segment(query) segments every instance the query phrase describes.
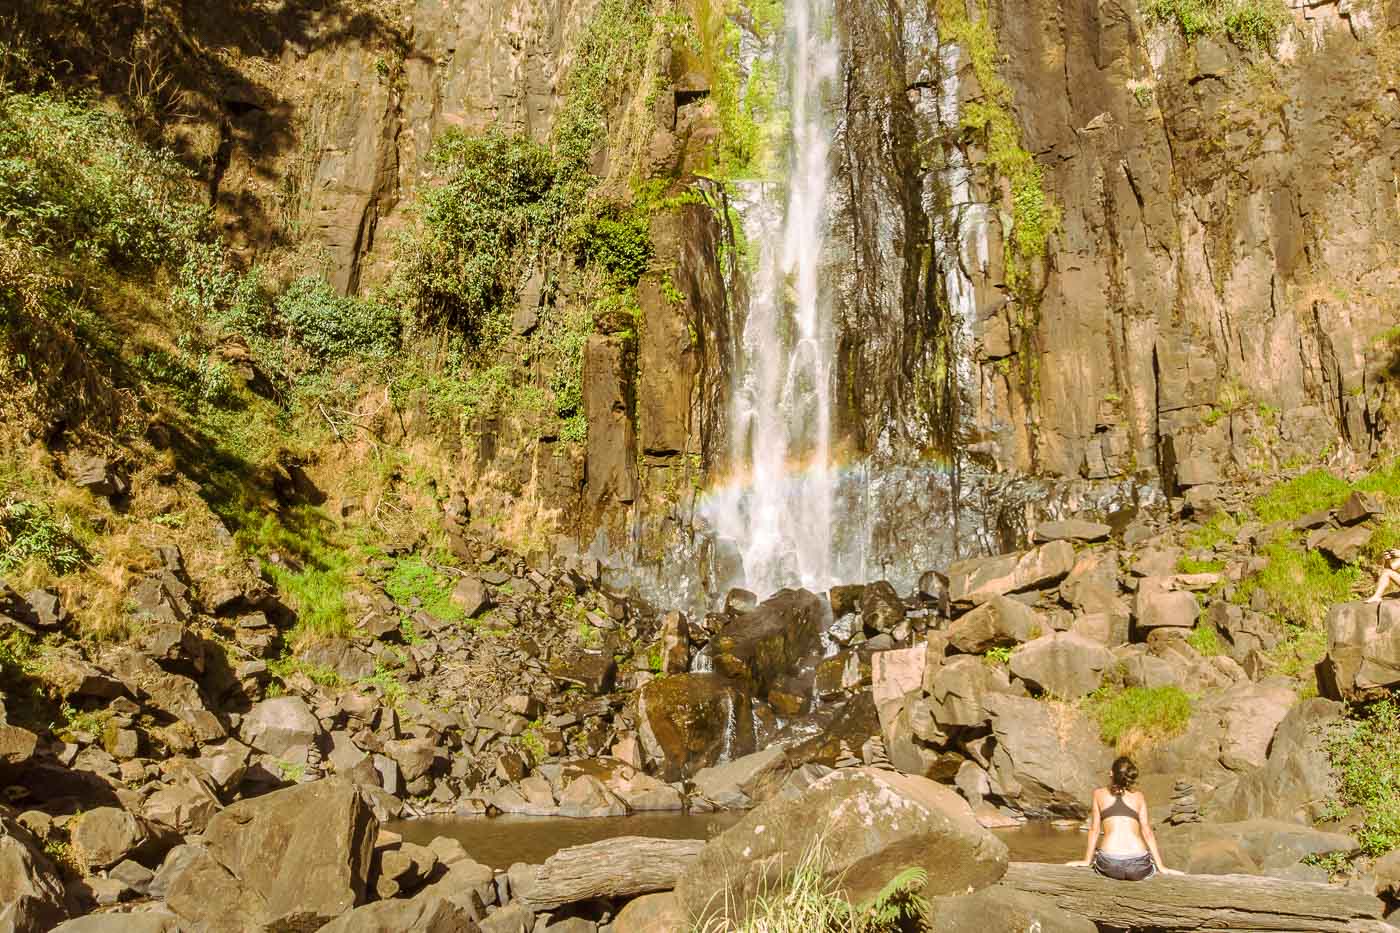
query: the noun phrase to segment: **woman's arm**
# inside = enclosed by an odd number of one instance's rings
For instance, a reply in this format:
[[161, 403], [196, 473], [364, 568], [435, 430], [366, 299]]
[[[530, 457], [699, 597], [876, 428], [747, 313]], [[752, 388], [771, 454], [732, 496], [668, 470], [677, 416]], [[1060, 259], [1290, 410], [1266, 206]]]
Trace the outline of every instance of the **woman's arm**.
[[1073, 866], [1090, 866], [1095, 853], [1101, 830], [1101, 819], [1098, 794], [1095, 790], [1092, 800], [1091, 816], [1085, 857], [1084, 860], [1066, 863]]
[[1138, 800], [1138, 812], [1141, 834], [1157, 868], [1164, 874], [1181, 874], [1181, 872], [1167, 868], [1161, 856], [1150, 820], [1147, 802], [1144, 796], [1140, 792], [1137, 796]]

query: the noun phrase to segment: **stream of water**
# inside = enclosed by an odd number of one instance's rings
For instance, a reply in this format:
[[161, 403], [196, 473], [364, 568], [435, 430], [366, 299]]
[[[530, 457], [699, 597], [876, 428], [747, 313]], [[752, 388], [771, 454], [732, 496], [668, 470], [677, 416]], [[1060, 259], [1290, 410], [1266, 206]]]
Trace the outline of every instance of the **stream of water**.
[[765, 597], [783, 586], [800, 585], [819, 592], [833, 584], [833, 505], [836, 476], [832, 460], [833, 329], [830, 298], [819, 276], [829, 221], [830, 144], [834, 134], [832, 98], [840, 69], [830, 0], [791, 0], [786, 7], [787, 42], [780, 52], [789, 118], [784, 144], [783, 180], [740, 183], [740, 215], [757, 260], [732, 390], [731, 439], [734, 473], [729, 484], [710, 496], [706, 515], [718, 535], [735, 542], [743, 561], [743, 579], [733, 581]]
[[[746, 811], [722, 811], [711, 813], [640, 813], [629, 816], [588, 819], [519, 816], [479, 817], [437, 817], [397, 822], [388, 827], [409, 842], [425, 845], [441, 835], [459, 840], [472, 858], [492, 868], [504, 869], [515, 863], [539, 864], [561, 849], [624, 836], [641, 836], [672, 839], [710, 839], [745, 817]], [[1085, 837], [1077, 828], [1063, 829], [1049, 823], [1035, 822], [993, 832], [1008, 845], [1013, 861], [1065, 861], [1082, 856]]]

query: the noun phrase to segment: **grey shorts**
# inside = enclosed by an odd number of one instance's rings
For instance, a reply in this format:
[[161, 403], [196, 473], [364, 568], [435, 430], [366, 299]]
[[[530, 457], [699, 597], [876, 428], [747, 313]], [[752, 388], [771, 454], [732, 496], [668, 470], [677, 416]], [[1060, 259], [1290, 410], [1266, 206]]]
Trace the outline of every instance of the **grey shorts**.
[[1100, 852], [1096, 852], [1093, 862], [1093, 869], [1103, 876], [1117, 880], [1140, 881], [1149, 878], [1156, 873], [1156, 867], [1151, 855], [1147, 853], [1136, 856], [1115, 856]]

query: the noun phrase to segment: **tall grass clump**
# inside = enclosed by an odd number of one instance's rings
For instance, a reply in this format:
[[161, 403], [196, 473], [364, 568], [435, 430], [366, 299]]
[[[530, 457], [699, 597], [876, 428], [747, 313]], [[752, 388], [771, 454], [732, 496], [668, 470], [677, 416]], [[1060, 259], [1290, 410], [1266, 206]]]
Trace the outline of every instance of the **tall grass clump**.
[[1248, 605], [1256, 592], [1261, 592], [1267, 601], [1271, 614], [1281, 621], [1308, 627], [1320, 625], [1331, 605], [1349, 600], [1360, 578], [1360, 570], [1353, 566], [1334, 566], [1324, 554], [1314, 550], [1306, 550], [1301, 543], [1290, 537], [1280, 537], [1269, 543], [1260, 553], [1267, 561], [1260, 570], [1242, 581], [1234, 597], [1237, 602]]
[[1311, 513], [1336, 507], [1344, 501], [1353, 489], [1348, 483], [1324, 469], [1315, 469], [1292, 479], [1275, 485], [1253, 501], [1252, 511], [1263, 522], [1292, 521]]
[[1185, 730], [1192, 714], [1192, 699], [1177, 686], [1119, 688], [1105, 685], [1086, 699], [1086, 709], [1097, 723], [1103, 740], [1125, 754], [1171, 739]]
[[1327, 739], [1326, 747], [1337, 784], [1338, 797], [1332, 808], [1334, 817], [1340, 817], [1346, 808], [1357, 807], [1362, 815], [1362, 822], [1355, 835], [1365, 854], [1379, 856], [1400, 846], [1400, 705], [1391, 697], [1374, 704], [1361, 716], [1345, 720], [1335, 726]]
[[40, 562], [53, 573], [64, 574], [79, 570], [93, 563], [93, 555], [77, 536], [72, 519], [57, 512], [45, 504], [13, 497], [0, 502], [0, 573], [10, 572], [30, 561]]
[[[853, 905], [843, 897], [841, 876], [828, 871], [829, 856], [819, 842], [804, 852], [797, 866], [782, 884], [765, 886], [748, 905], [725, 904], [726, 911], [695, 926], [691, 933], [889, 933], [910, 928], [922, 929], [929, 905], [920, 893], [927, 881], [927, 874], [920, 868], [905, 868], [890, 879], [877, 894], [860, 905]], [[729, 918], [741, 914], [744, 920], [737, 922]]]

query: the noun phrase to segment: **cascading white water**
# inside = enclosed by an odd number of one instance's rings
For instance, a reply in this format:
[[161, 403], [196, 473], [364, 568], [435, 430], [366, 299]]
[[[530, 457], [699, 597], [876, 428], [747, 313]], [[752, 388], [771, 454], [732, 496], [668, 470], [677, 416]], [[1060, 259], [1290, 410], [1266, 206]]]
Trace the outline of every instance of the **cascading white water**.
[[834, 134], [830, 105], [838, 74], [839, 56], [832, 23], [831, 0], [790, 0], [786, 8], [787, 40], [783, 53], [789, 118], [782, 180], [745, 183], [739, 186], [744, 231], [757, 259], [732, 394], [731, 439], [734, 480], [712, 496], [706, 511], [717, 534], [733, 541], [743, 560], [743, 580], [735, 580], [763, 597], [788, 584], [822, 589], [832, 583], [832, 518], [835, 477], [832, 460], [833, 339], [830, 296], [824, 293], [819, 273], [827, 234], [830, 142]]

